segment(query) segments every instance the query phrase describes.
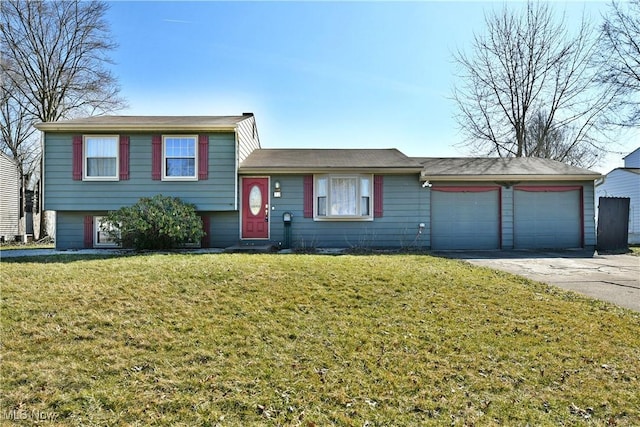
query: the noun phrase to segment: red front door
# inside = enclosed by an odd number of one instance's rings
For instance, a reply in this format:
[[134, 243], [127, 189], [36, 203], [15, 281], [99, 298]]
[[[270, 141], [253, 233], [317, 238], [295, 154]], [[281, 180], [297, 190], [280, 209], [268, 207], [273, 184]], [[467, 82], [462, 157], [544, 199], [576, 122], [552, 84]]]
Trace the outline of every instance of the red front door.
[[262, 178], [244, 177], [242, 180], [242, 239], [267, 239], [269, 236], [269, 199], [268, 178]]

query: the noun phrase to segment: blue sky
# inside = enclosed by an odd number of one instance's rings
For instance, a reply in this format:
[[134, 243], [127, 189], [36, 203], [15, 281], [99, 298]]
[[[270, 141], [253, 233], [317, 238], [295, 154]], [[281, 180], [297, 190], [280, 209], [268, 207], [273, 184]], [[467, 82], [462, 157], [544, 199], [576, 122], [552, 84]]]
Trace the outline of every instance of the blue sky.
[[[484, 12], [504, 6], [501, 2], [124, 2], [111, 2], [107, 17], [118, 48], [112, 53], [113, 71], [130, 106], [118, 114], [137, 115], [236, 115], [245, 112], [255, 112], [263, 148], [397, 148], [411, 156], [462, 156], [467, 154], [453, 117], [456, 112], [455, 104], [449, 99], [455, 76], [452, 51], [469, 48], [474, 32], [483, 32]], [[585, 12], [597, 23], [608, 4], [604, 2], [558, 2], [553, 5], [573, 23]], [[620, 155], [611, 155], [597, 170], [604, 172], [621, 164]], [[615, 149], [623, 152], [638, 144], [637, 140]], [[523, 3], [509, 2], [510, 7], [519, 7]]]

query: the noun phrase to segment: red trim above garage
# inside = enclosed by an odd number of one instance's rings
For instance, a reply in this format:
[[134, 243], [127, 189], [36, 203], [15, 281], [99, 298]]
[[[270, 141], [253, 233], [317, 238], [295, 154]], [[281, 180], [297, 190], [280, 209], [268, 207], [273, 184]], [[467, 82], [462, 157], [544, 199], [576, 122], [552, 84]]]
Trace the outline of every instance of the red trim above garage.
[[582, 190], [582, 186], [576, 186], [515, 186], [514, 189], [516, 190], [534, 192], [560, 192], [569, 191]]

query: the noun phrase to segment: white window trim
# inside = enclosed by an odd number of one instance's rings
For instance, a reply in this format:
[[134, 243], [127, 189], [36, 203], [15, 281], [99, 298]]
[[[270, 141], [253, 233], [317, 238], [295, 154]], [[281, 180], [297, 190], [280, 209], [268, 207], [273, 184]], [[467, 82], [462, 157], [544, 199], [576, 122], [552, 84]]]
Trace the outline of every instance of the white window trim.
[[[83, 181], [119, 181], [120, 165], [120, 152], [119, 135], [97, 135], [92, 134], [88, 135], [83, 135], [82, 160], [83, 164], [82, 167], [83, 177]], [[88, 153], [87, 146], [87, 140], [93, 138], [112, 138], [115, 140], [116, 148], [116, 161], [115, 176], [99, 176], [95, 177], [87, 175], [88, 170], [88, 166], [87, 162], [88, 158], [87, 153]]]
[[97, 248], [117, 248], [121, 246], [114, 242], [103, 243], [99, 243], [98, 238], [103, 217], [101, 216], [94, 216], [93, 221], [94, 226], [93, 235], [93, 246]]
[[[199, 150], [198, 135], [162, 135], [162, 181], [198, 181], [198, 152]], [[167, 138], [190, 138], [194, 140], [194, 176], [167, 176], [166, 172], [166, 147], [165, 143]]]
[[[374, 188], [373, 181], [374, 177], [373, 174], [319, 174], [314, 175], [313, 196], [313, 207], [314, 221], [374, 221], [373, 211], [374, 205], [373, 194]], [[332, 215], [329, 213], [331, 204], [331, 178], [355, 178], [358, 180], [356, 196], [356, 209], [360, 210], [361, 186], [361, 179], [366, 177], [369, 181], [369, 215]], [[318, 215], [318, 197], [317, 193], [318, 185], [318, 179], [327, 178], [327, 215], [322, 216]]]

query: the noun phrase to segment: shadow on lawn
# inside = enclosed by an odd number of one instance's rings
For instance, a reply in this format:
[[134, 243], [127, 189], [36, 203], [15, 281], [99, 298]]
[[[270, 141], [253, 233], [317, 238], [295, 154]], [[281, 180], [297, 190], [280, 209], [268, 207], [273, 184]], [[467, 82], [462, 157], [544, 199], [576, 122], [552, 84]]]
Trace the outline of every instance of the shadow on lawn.
[[553, 258], [593, 258], [598, 256], [598, 253], [593, 250], [579, 249], [568, 249], [564, 250], [492, 250], [444, 251], [433, 251], [431, 255], [448, 258], [461, 259], [530, 259]]
[[137, 254], [128, 254], [122, 253], [120, 254], [65, 254], [43, 255], [28, 255], [12, 257], [2, 257], [1, 262], [3, 264], [7, 263], [18, 264], [24, 263], [25, 264], [29, 263], [30, 264], [34, 263], [41, 264], [66, 264], [76, 262], [97, 260], [108, 259], [118, 257], [129, 257]]
[[[598, 257], [598, 253], [592, 250], [579, 249], [559, 250], [442, 250], [434, 251], [423, 249], [379, 249], [348, 248], [340, 249], [286, 250], [273, 252], [269, 254], [280, 256], [293, 255], [348, 256], [404, 256], [408, 255], [421, 256], [430, 256], [442, 258], [463, 260], [474, 259], [530, 259], [553, 258], [591, 258]], [[5, 256], [4, 252], [0, 254], [1, 263], [68, 263], [91, 260], [140, 256], [163, 255], [185, 255], [196, 256], [201, 255], [222, 254], [222, 250], [183, 250], [169, 251], [144, 251], [138, 252], [131, 250], [103, 250], [87, 252], [83, 251], [71, 251], [67, 253], [56, 252], [33, 254], [21, 254], [17, 256]], [[628, 254], [632, 252], [607, 252], [602, 255]], [[246, 252], [246, 254], [261, 255], [258, 253]]]

